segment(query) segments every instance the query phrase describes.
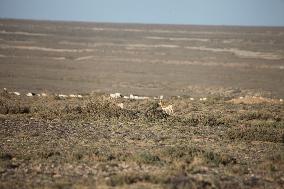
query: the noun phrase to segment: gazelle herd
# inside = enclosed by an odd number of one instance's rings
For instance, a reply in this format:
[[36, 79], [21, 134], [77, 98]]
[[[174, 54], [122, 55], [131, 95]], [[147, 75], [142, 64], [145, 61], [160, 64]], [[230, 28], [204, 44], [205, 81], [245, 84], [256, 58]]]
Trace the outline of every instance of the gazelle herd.
[[[172, 115], [174, 114], [174, 109], [172, 104], [165, 105], [163, 101], [162, 101], [164, 97], [162, 96], [158, 96], [160, 97], [154, 97], [153, 99], [155, 100], [159, 100], [158, 106], [159, 105], [165, 114]], [[113, 93], [115, 94], [110, 94], [110, 98], [114, 99], [121, 98], [133, 100], [143, 100], [150, 99], [150, 97], [142, 96], [135, 95], [131, 94], [128, 96], [124, 96], [119, 93]], [[58, 94], [60, 95], [55, 95], [61, 98], [83, 98], [83, 96], [78, 94], [79, 95], [74, 94], [66, 95], [62, 94]], [[34, 93], [30, 93], [32, 92], [28, 93], [25, 95], [29, 97], [37, 96], [41, 97], [40, 96], [44, 97], [49, 96], [45, 93], [38, 94]], [[5, 87], [4, 90], [6, 93], [13, 94], [17, 96], [18, 96], [22, 95], [18, 92], [8, 92], [8, 91]], [[123, 103], [120, 103], [116, 104], [119, 108], [124, 109], [124, 105]], [[200, 97], [199, 101], [207, 101], [207, 98], [205, 97], [201, 98]], [[195, 101], [195, 99], [191, 97], [190, 100], [191, 101]], [[243, 99], [245, 97], [239, 97], [239, 99]], [[278, 101], [283, 102], [283, 98]]]

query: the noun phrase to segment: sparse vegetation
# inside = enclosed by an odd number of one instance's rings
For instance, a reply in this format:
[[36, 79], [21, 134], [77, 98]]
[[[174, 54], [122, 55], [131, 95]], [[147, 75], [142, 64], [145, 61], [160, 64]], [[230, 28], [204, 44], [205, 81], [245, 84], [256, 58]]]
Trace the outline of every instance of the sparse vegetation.
[[[0, 19], [0, 88], [8, 88], [0, 92], [0, 189], [43, 188], [47, 189], [126, 188], [180, 189], [187, 188], [263, 188], [267, 189], [284, 188], [284, 113], [283, 62], [284, 28], [266, 27], [158, 25], [64, 22]], [[100, 91], [104, 93], [98, 93], [89, 91]]]
[[[0, 188], [36, 188], [40, 187], [53, 188], [68, 188], [72, 187], [85, 188], [99, 187], [138, 188], [236, 188], [252, 187], [261, 188], [281, 188], [283, 184], [284, 157], [283, 148], [284, 136], [283, 113], [283, 104], [268, 103], [256, 104], [234, 104], [223, 98], [210, 98], [209, 102], [191, 101], [188, 97], [168, 99], [175, 109], [174, 115], [169, 116], [162, 111], [157, 101], [153, 100], [136, 101], [124, 99], [110, 99], [103, 95], [94, 94], [81, 99], [45, 97], [35, 97], [29, 98], [2, 93], [0, 97], [1, 101], [0, 134], [0, 172], [1, 176]], [[122, 109], [115, 104], [122, 101], [126, 107]], [[28, 111], [22, 111], [24, 106]]]

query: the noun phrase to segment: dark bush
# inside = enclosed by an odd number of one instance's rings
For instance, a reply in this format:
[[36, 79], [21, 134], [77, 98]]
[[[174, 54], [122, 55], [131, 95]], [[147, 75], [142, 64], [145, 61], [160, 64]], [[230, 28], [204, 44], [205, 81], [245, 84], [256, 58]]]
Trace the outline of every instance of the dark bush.
[[278, 142], [283, 142], [283, 138], [284, 132], [283, 122], [266, 123], [265, 121], [258, 125], [243, 125], [229, 129], [227, 132], [229, 139], [235, 139], [251, 141], [257, 141]]

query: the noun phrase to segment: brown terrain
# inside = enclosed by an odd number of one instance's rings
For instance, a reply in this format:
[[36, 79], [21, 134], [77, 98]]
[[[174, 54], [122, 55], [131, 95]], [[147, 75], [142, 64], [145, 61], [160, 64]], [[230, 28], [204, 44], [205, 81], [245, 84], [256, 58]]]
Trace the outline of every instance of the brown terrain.
[[[0, 189], [45, 188], [67, 189], [106, 188], [166, 188], [170, 189], [201, 188], [252, 188], [279, 189], [284, 187], [284, 28], [216, 26], [191, 26], [58, 22], [19, 20], [0, 20], [0, 89], [0, 101]], [[150, 97], [142, 100], [122, 98], [110, 98], [110, 93], [119, 92], [125, 95], [135, 94]], [[164, 95], [161, 108], [157, 96]], [[172, 107], [173, 112], [166, 112], [163, 107]], [[29, 91], [40, 95], [26, 96]]]
[[203, 96], [207, 89], [226, 90], [234, 88], [245, 89], [267, 92], [283, 99], [284, 93], [284, 28], [254, 27], [185, 26], [116, 24], [88, 23], [43, 22], [35, 21], [0, 20], [0, 86], [15, 90], [40, 92], [44, 90], [56, 92], [111, 92], [134, 93], [146, 95], [193, 95], [198, 88]]

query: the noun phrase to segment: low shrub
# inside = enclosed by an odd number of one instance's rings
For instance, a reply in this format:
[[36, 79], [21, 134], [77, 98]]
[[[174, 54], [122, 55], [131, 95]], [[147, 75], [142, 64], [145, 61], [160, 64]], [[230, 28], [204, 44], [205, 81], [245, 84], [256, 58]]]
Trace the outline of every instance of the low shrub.
[[242, 140], [253, 141], [257, 141], [278, 142], [284, 142], [284, 122], [277, 122], [271, 123], [263, 121], [260, 124], [256, 125], [250, 125], [252, 124], [245, 125], [241, 125], [236, 127], [230, 128], [227, 132], [227, 136], [231, 139], [235, 140], [237, 139]]
[[160, 160], [159, 156], [151, 154], [150, 152], [146, 151], [141, 151], [143, 152], [139, 152], [133, 156], [133, 159], [139, 164], [150, 164], [157, 165], [162, 163], [161, 158]]

